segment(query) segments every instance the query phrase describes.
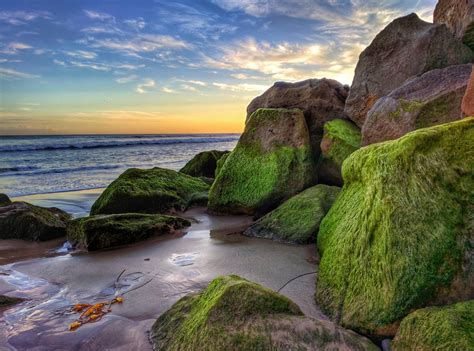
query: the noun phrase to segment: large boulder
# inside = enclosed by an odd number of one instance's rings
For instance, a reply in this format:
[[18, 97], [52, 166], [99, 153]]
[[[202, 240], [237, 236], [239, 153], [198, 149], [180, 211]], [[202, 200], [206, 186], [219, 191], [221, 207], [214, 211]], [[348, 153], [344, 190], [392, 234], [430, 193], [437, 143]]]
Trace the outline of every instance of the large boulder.
[[462, 103], [462, 110], [464, 115], [467, 116], [474, 116], [474, 68], [471, 73], [471, 75]]
[[387, 95], [392, 91], [402, 85], [407, 79], [417, 76], [434, 69], [468, 63], [473, 59], [473, 53], [469, 48], [457, 40], [453, 36], [444, 25], [431, 24], [423, 21], [415, 14], [410, 15], [396, 19], [377, 35], [371, 44], [361, 54], [355, 72], [354, 78], [346, 104], [345, 111], [349, 117], [353, 121], [361, 128], [364, 124], [367, 113], [379, 98]]
[[0, 311], [4, 308], [22, 302], [23, 300], [19, 298], [11, 297], [3, 295], [0, 295]]
[[151, 169], [128, 169], [109, 185], [93, 205], [91, 211], [91, 215], [100, 214], [129, 213], [135, 212], [142, 213], [166, 213], [184, 210], [193, 205], [204, 205], [207, 201], [207, 194], [210, 186], [200, 179], [196, 178], [171, 170], [156, 167]]
[[418, 310], [410, 314], [402, 320], [394, 340], [391, 346], [393, 351], [414, 350], [424, 351], [439, 350], [474, 350], [474, 300], [455, 304], [450, 306], [434, 307], [430, 307]]
[[470, 299], [474, 294], [474, 248], [472, 244], [474, 237], [474, 117], [412, 132], [399, 139], [371, 145], [354, 152], [343, 164], [344, 187], [321, 224], [317, 242], [321, 254], [316, 293], [317, 302], [329, 316], [348, 328], [376, 335], [393, 335], [398, 321], [413, 310], [431, 304], [446, 304]]
[[129, 244], [148, 239], [153, 236], [161, 235], [175, 232], [191, 225], [190, 221], [177, 217], [161, 215], [143, 214], [132, 214], [99, 215], [75, 219], [70, 222], [67, 228], [67, 239], [74, 247], [86, 249], [91, 251]]
[[307, 189], [291, 198], [274, 210], [261, 218], [245, 231], [243, 235], [265, 238], [280, 241], [301, 244], [315, 242], [319, 228], [320, 222], [329, 210], [340, 191], [339, 187], [320, 184]]
[[377, 350], [376, 346], [367, 339], [358, 335], [351, 331], [345, 330], [327, 321], [311, 319], [304, 316], [296, 304], [287, 298], [257, 284], [236, 276], [225, 276], [214, 279], [202, 293], [189, 295], [181, 299], [156, 320], [151, 330], [150, 337], [154, 350], [260, 350], [264, 351], [277, 350]]
[[235, 149], [230, 153], [215, 180], [210, 190], [208, 207], [211, 212], [218, 213], [253, 214], [263, 214], [275, 208], [283, 201], [310, 185], [313, 179], [314, 161], [311, 152], [308, 129], [303, 113], [296, 109], [260, 109], [253, 113], [242, 134]]
[[179, 172], [195, 177], [199, 177], [214, 178], [218, 160], [225, 155], [229, 153], [229, 151], [223, 151], [214, 150], [210, 151], [206, 151], [199, 153], [192, 158]]
[[366, 145], [382, 141], [396, 139], [413, 130], [454, 121], [462, 118], [461, 106], [471, 72], [472, 64], [467, 64], [448, 67], [431, 71], [405, 82], [401, 87], [394, 90], [389, 95], [378, 100], [369, 112], [366, 120], [362, 129], [362, 144]]
[[46, 208], [32, 205], [25, 202], [10, 202], [0, 206], [0, 239], [19, 239], [35, 241], [45, 241], [65, 236], [67, 223], [70, 219], [70, 215], [60, 209], [54, 208]]
[[2, 206], [10, 204], [11, 202], [10, 198], [5, 194], [1, 193], [0, 194], [0, 206]]
[[439, 0], [434, 11], [434, 23], [445, 24], [448, 28], [455, 36], [457, 38], [461, 40], [474, 51], [474, 0]]
[[343, 183], [341, 171], [342, 163], [348, 156], [359, 148], [361, 143], [361, 132], [359, 128], [351, 122], [346, 120], [335, 119], [324, 124], [324, 132], [321, 144], [321, 155], [318, 167], [318, 182], [333, 185], [342, 186]]
[[310, 135], [310, 139], [313, 150], [314, 156], [318, 158], [319, 152], [319, 146], [323, 132], [323, 126], [326, 122], [336, 118], [342, 119], [347, 118], [344, 112], [344, 106], [348, 93], [348, 87], [341, 84], [335, 80], [325, 79], [311, 79], [294, 83], [281, 82], [277, 82], [260, 96], [253, 99], [247, 108], [247, 123], [254, 112], [260, 108], [285, 108], [290, 109], [297, 108], [302, 110], [305, 116]]

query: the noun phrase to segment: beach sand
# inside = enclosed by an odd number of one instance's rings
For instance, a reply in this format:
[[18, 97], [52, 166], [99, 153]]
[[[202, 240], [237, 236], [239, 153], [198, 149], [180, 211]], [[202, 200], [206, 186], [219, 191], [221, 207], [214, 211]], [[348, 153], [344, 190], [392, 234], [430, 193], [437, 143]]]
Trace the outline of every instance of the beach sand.
[[[300, 274], [315, 271], [316, 245], [289, 245], [261, 239], [243, 237], [239, 233], [253, 221], [249, 216], [211, 216], [201, 208], [188, 211], [183, 216], [196, 220], [185, 235], [168, 235], [125, 247], [93, 253], [63, 253], [53, 250], [61, 247], [62, 242], [38, 244], [33, 251], [32, 245], [21, 246], [18, 242], [7, 241], [1, 244], [13, 248], [18, 252], [15, 260], [22, 260], [0, 266], [0, 293], [25, 298], [26, 301], [5, 311], [0, 319], [0, 348], [23, 350], [106, 350], [146, 350], [151, 349], [147, 336], [147, 332], [157, 317], [164, 312], [183, 295], [202, 289], [211, 280], [220, 275], [236, 274], [276, 290], [292, 278]], [[126, 270], [121, 280], [122, 284], [119, 294], [124, 294], [124, 304], [112, 306], [112, 312], [96, 323], [85, 325], [73, 332], [68, 331], [68, 325], [78, 316], [65, 313], [71, 305], [77, 303], [94, 303], [114, 298], [114, 283], [120, 272]], [[74, 213], [87, 213], [91, 204], [101, 191], [84, 191], [67, 193], [36, 195], [21, 199], [37, 204], [67, 208]], [[283, 289], [282, 293], [297, 303], [307, 315], [319, 318], [325, 318], [314, 304], [315, 275], [307, 275], [296, 280]], [[129, 293], [125, 292], [151, 280], [148, 284]], [[0, 246], [0, 253], [10, 250]]]

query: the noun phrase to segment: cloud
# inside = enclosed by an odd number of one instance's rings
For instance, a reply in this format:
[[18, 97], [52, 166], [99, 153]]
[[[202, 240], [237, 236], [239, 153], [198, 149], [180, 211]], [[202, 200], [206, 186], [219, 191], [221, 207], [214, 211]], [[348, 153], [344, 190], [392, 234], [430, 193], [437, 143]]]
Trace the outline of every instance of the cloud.
[[219, 88], [219, 89], [232, 91], [237, 92], [262, 92], [268, 88], [269, 87], [265, 85], [249, 84], [244, 83], [240, 84], [230, 84], [213, 82], [212, 85]]
[[72, 113], [68, 116], [75, 117], [86, 118], [90, 118], [94, 119], [98, 116], [102, 118], [109, 119], [154, 119], [163, 117], [161, 112], [151, 112], [132, 110], [97, 110], [99, 111], [85, 112], [78, 112]]
[[135, 90], [137, 93], [144, 94], [148, 92], [151, 89], [155, 87], [155, 81], [152, 79], [147, 79], [142, 83], [137, 85], [137, 86]]
[[86, 59], [93, 59], [97, 57], [97, 54], [94, 52], [81, 50], [77, 50], [75, 51], [66, 51], [65, 54], [69, 56], [74, 57]]
[[185, 81], [191, 84], [197, 85], [200, 86], [205, 86], [208, 84], [202, 81], [194, 80], [187, 80], [189, 81]]
[[49, 20], [53, 18], [53, 16], [50, 12], [46, 11], [0, 11], [0, 21], [5, 22], [12, 25], [24, 25], [29, 22], [39, 19], [45, 19]]
[[90, 34], [120, 34], [124, 32], [115, 26], [107, 24], [106, 25], [92, 26], [91, 26], [81, 29], [81, 32], [84, 32]]
[[198, 89], [195, 87], [188, 84], [182, 84], [181, 87], [185, 90], [193, 92], [198, 92]]
[[177, 93], [178, 92], [168, 87], [163, 87], [161, 90], [161, 91], [166, 93], [173, 94]]
[[124, 77], [117, 78], [116, 81], [117, 83], [122, 84], [128, 83], [133, 81], [139, 78], [138, 77], [138, 76], [134, 74], [133, 75], [129, 75]]
[[102, 21], [115, 21], [115, 17], [109, 14], [95, 11], [89, 10], [83, 10], [87, 17], [91, 19]]
[[8, 80], [23, 79], [30, 79], [37, 78], [40, 76], [28, 73], [18, 71], [13, 69], [3, 68], [0, 67], [0, 78]]
[[142, 17], [138, 17], [140, 18], [134, 19], [125, 20], [124, 23], [129, 26], [135, 29], [136, 30], [140, 30], [145, 28], [146, 24], [146, 23]]
[[19, 53], [19, 51], [28, 49], [32, 49], [33, 47], [27, 44], [16, 42], [11, 42], [4, 48], [0, 50], [0, 53], [7, 54], [15, 54]]

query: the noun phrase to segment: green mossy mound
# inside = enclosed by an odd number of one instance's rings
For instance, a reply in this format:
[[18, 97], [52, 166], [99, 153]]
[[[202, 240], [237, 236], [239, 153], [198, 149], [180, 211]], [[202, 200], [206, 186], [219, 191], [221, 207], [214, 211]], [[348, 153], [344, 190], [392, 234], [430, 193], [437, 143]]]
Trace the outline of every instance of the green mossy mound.
[[36, 241], [45, 241], [65, 236], [67, 223], [71, 217], [65, 212], [56, 208], [46, 208], [32, 205], [25, 202], [11, 202], [0, 207], [0, 239], [18, 239]]
[[449, 351], [453, 350], [464, 351], [474, 350], [474, 300], [458, 303], [453, 305], [440, 307], [431, 307], [418, 310], [410, 314], [402, 320], [395, 338], [392, 344], [392, 350], [396, 351], [409, 350], [429, 351], [434, 350], [444, 350]]
[[11, 204], [11, 200], [10, 199], [6, 194], [0, 193], [0, 206], [4, 206], [10, 204]]
[[312, 161], [309, 135], [304, 115], [300, 110], [274, 109], [260, 109], [252, 114], [236, 147], [229, 155], [223, 164], [210, 191], [208, 207], [211, 212], [219, 213], [254, 214], [266, 213], [276, 207], [283, 201], [310, 185], [313, 179], [314, 166]]
[[76, 219], [70, 222], [67, 228], [67, 238], [75, 247], [84, 248], [91, 251], [129, 244], [145, 240], [153, 236], [171, 233], [191, 225], [187, 220], [177, 217], [161, 215], [141, 214], [135, 214], [130, 214], [100, 215]]
[[167, 213], [176, 210], [184, 210], [193, 205], [205, 205], [207, 201], [207, 194], [210, 186], [200, 179], [189, 176], [185, 174], [170, 170], [157, 167], [145, 170], [133, 168], [126, 171], [110, 184], [92, 206], [91, 215], [100, 214], [129, 213]]
[[217, 178], [218, 175], [223, 166], [227, 159], [230, 154], [230, 152], [225, 154], [217, 161], [216, 165], [215, 174], [214, 178]]
[[216, 170], [217, 164], [220, 158], [229, 153], [229, 151], [221, 151], [213, 150], [211, 151], [206, 151], [199, 153], [192, 158], [179, 172], [195, 177], [214, 178]]
[[307, 189], [291, 198], [285, 202], [276, 209], [261, 218], [244, 232], [244, 235], [259, 237], [281, 241], [302, 244], [315, 242], [319, 228], [320, 222], [329, 210], [340, 191], [340, 187], [331, 186], [320, 184]]
[[339, 119], [335, 119], [324, 124], [324, 132], [321, 144], [321, 154], [318, 169], [318, 178], [319, 182], [332, 185], [342, 186], [343, 183], [342, 178], [341, 169], [343, 161], [351, 154], [359, 148], [361, 143], [361, 134], [360, 130], [356, 125], [349, 121]]
[[459, 121], [415, 131], [397, 140], [370, 145], [355, 152], [343, 164], [344, 188], [319, 227], [318, 246], [322, 257], [319, 268], [316, 296], [317, 302], [329, 316], [348, 328], [376, 335], [394, 335], [393, 323], [397, 322], [414, 309], [424, 307], [428, 303], [451, 303], [468, 299], [473, 293], [474, 267], [472, 246], [474, 222], [474, 117]]
[[0, 309], [12, 305], [22, 302], [23, 300], [19, 298], [10, 297], [8, 296], [0, 295]]
[[337, 327], [326, 321], [318, 321], [304, 317], [298, 307], [287, 298], [261, 286], [236, 276], [225, 276], [214, 279], [203, 292], [182, 298], [158, 319], [152, 327], [150, 337], [155, 350], [257, 350], [322, 349], [329, 346], [337, 349], [343, 345], [352, 350], [376, 350], [377, 348], [366, 339]]

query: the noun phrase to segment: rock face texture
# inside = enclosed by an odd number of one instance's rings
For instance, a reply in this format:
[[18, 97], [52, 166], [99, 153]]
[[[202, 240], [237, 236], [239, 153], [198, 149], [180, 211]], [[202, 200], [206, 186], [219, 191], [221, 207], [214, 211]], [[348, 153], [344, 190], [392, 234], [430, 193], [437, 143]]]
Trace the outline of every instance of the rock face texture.
[[19, 239], [37, 241], [44, 241], [65, 236], [67, 223], [71, 217], [65, 212], [56, 208], [46, 208], [32, 205], [25, 202], [12, 202], [0, 206], [0, 239]]
[[461, 106], [471, 72], [472, 64], [465, 64], [430, 71], [419, 77], [414, 78], [404, 83], [401, 87], [394, 90], [389, 95], [378, 100], [369, 112], [366, 120], [362, 129], [362, 144], [366, 145], [387, 140], [396, 139], [413, 130], [454, 121], [462, 118]]
[[453, 36], [444, 25], [439, 25], [423, 22], [415, 13], [395, 20], [378, 34], [370, 45], [361, 54], [355, 72], [354, 78], [346, 104], [345, 111], [349, 117], [353, 121], [361, 128], [364, 124], [367, 113], [379, 98], [387, 95], [392, 91], [402, 85], [407, 79], [417, 76], [434, 69], [455, 65], [470, 63], [473, 57], [472, 51]]
[[200, 293], [186, 296], [173, 305], [169, 310], [159, 317], [152, 327], [150, 335], [154, 350], [278, 350], [377, 350], [378, 348], [367, 339], [335, 325], [328, 321], [318, 320], [305, 317], [294, 303], [287, 298], [261, 286], [236, 276], [225, 276], [214, 279], [205, 290]]
[[424, 308], [411, 313], [401, 321], [400, 327], [391, 346], [393, 351], [412, 350], [474, 350], [474, 300], [468, 301], [448, 306]]
[[285, 202], [276, 209], [261, 218], [244, 232], [244, 235], [265, 238], [280, 241], [301, 244], [315, 242], [319, 228], [320, 222], [329, 210], [340, 191], [339, 187], [320, 184], [307, 189], [291, 198]]
[[474, 51], [474, 0], [439, 0], [434, 12], [434, 23], [441, 24], [445, 24], [448, 28], [455, 36], [457, 38], [461, 40]]
[[6, 194], [0, 193], [0, 206], [6, 205], [11, 203], [11, 200], [10, 199]]
[[230, 153], [218, 174], [210, 190], [208, 208], [211, 212], [218, 213], [251, 214], [264, 214], [275, 208], [283, 201], [310, 185], [313, 179], [314, 161], [311, 151], [308, 129], [303, 113], [296, 109], [260, 109], [252, 114], [238, 143], [234, 150]]
[[324, 126], [324, 131], [323, 138], [321, 142], [321, 155], [318, 167], [318, 182], [333, 185], [342, 186], [343, 183], [341, 171], [342, 163], [348, 156], [359, 148], [361, 143], [361, 130], [351, 122], [344, 120], [337, 119], [327, 122]]
[[462, 110], [464, 115], [467, 116], [474, 116], [474, 68], [471, 73], [471, 75], [464, 97], [462, 103]]
[[133, 214], [100, 215], [81, 218], [71, 221], [67, 227], [67, 240], [76, 247], [86, 249], [91, 251], [129, 244], [148, 239], [153, 236], [161, 235], [177, 231], [191, 225], [189, 221], [177, 217], [161, 215], [141, 214]]
[[209, 189], [209, 185], [199, 179], [174, 171], [156, 167], [156, 168], [145, 170], [132, 168], [126, 171], [110, 184], [92, 206], [91, 215], [100, 214], [129, 213], [166, 213], [178, 210], [184, 210], [193, 205], [204, 205], [207, 201], [207, 194]]
[[345, 327], [375, 335], [394, 335], [393, 325], [413, 310], [431, 304], [447, 304], [471, 299], [474, 294], [474, 250], [471, 244], [474, 238], [474, 118], [466, 118], [459, 121], [414, 131], [396, 140], [367, 146], [353, 153], [343, 164], [344, 187], [321, 224], [318, 236], [318, 247], [322, 256], [319, 268], [316, 298], [323, 310], [332, 318], [337, 320]]
[[319, 153], [319, 146], [323, 132], [323, 126], [326, 122], [336, 118], [342, 119], [347, 118], [344, 112], [344, 106], [348, 93], [348, 87], [341, 84], [335, 80], [325, 79], [311, 79], [295, 83], [277, 82], [262, 95], [253, 99], [247, 109], [247, 124], [251, 115], [259, 108], [283, 108], [290, 109], [297, 108], [302, 110], [305, 116], [309, 131], [311, 143], [316, 158]]
[[214, 178], [218, 160], [223, 156], [230, 152], [226, 151], [221, 151], [214, 150], [210, 151], [205, 151], [198, 154], [191, 159], [179, 172], [195, 177], [199, 177]]

